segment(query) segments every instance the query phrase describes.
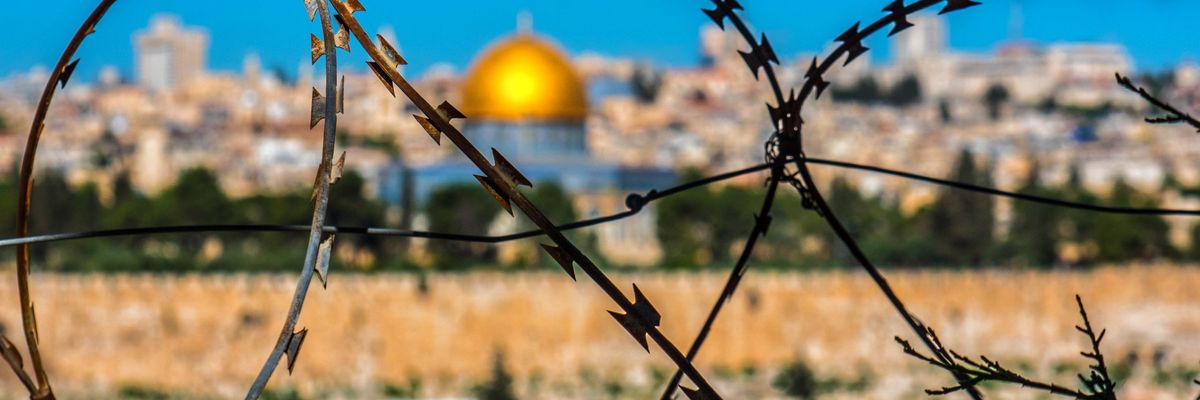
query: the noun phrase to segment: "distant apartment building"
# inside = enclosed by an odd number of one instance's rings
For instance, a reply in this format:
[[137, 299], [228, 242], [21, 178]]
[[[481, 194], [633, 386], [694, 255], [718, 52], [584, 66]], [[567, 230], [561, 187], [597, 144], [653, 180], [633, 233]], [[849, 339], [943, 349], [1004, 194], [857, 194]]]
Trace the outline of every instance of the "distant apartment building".
[[203, 75], [207, 61], [208, 35], [203, 29], [183, 27], [177, 17], [170, 15], [157, 15], [152, 20], [148, 29], [136, 32], [133, 39], [135, 49], [136, 79], [139, 84], [150, 89], [162, 91], [172, 89]]
[[895, 70], [889, 72], [893, 80], [903, 75], [914, 74], [921, 80], [923, 93], [932, 97], [977, 98], [994, 85], [1004, 86], [1014, 99], [1021, 102], [1035, 102], [1051, 96], [1065, 104], [1094, 105], [1113, 98], [1113, 72], [1127, 73], [1133, 70], [1134, 64], [1126, 49], [1119, 44], [1097, 43], [1057, 43], [1042, 47], [1029, 42], [1014, 40], [1004, 44], [991, 54], [957, 52], [949, 50], [947, 45], [948, 29], [943, 16], [922, 15], [911, 18], [915, 26], [893, 37]]

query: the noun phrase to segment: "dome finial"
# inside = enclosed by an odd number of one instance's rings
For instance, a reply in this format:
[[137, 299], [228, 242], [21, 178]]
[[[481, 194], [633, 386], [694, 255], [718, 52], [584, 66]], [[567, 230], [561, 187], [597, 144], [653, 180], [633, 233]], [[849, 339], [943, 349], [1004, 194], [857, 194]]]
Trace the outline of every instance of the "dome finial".
[[529, 11], [525, 10], [521, 10], [517, 15], [517, 32], [520, 34], [531, 34], [533, 30], [533, 16]]

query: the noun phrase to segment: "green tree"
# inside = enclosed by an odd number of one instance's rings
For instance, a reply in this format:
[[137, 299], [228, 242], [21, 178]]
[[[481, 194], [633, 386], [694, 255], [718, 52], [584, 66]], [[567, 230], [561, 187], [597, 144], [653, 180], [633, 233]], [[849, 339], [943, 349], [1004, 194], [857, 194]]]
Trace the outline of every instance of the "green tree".
[[[1012, 201], [1012, 220], [1005, 245], [1008, 249], [1012, 261], [1018, 264], [1033, 266], [1048, 266], [1057, 261], [1057, 248], [1060, 237], [1062, 218], [1060, 210], [1048, 205], [1022, 201]], [[1039, 179], [1041, 172], [1040, 165], [1035, 161], [1025, 181], [1017, 191], [1022, 194], [1046, 197], [1058, 197], [1062, 195], [1042, 185]]]
[[[753, 221], [752, 207], [762, 201], [762, 189], [751, 189], [728, 185], [720, 188], [689, 190], [661, 200], [657, 205], [657, 231], [665, 251], [664, 264], [670, 267], [682, 267], [703, 266], [718, 262], [726, 262], [737, 256], [733, 249], [735, 242], [742, 240], [749, 234]], [[684, 173], [684, 180], [691, 180], [699, 176], [694, 170]], [[735, 210], [747, 210], [740, 213]]]
[[[364, 226], [384, 226], [386, 209], [381, 202], [366, 197], [366, 181], [357, 170], [346, 170], [342, 178], [330, 187], [330, 200], [327, 212], [326, 224], [334, 225], [366, 227]], [[334, 243], [335, 247], [350, 244], [368, 249], [377, 256], [390, 256], [393, 254], [384, 254], [385, 247], [385, 239], [375, 236], [363, 236], [351, 237], [339, 237]]]
[[[994, 217], [994, 199], [989, 196], [947, 188], [943, 188], [926, 216], [925, 234], [935, 239], [934, 263], [946, 263], [956, 266], [973, 266], [980, 265], [993, 245]], [[971, 153], [964, 148], [960, 153], [954, 164], [950, 180], [975, 184], [982, 186], [991, 186], [991, 168], [978, 168]]]
[[922, 99], [922, 93], [919, 79], [915, 75], [909, 74], [896, 83], [892, 88], [888, 95], [888, 101], [891, 105], [899, 107], [906, 107], [919, 104]]
[[[537, 182], [532, 189], [527, 190], [525, 194], [528, 199], [537, 206], [550, 221], [559, 225], [575, 221], [579, 219], [574, 207], [573, 200], [569, 194], [556, 182]], [[595, 250], [595, 236], [584, 230], [565, 231], [566, 236], [582, 250], [596, 261], [599, 255]], [[539, 241], [535, 240], [525, 241], [531, 248], [531, 254], [535, 254], [538, 260], [538, 264], [543, 267], [557, 270], [562, 268], [538, 246]], [[521, 231], [537, 229], [537, 226], [522, 213], [518, 213], [518, 220], [517, 229]]]
[[647, 104], [655, 102], [661, 89], [662, 83], [662, 76], [652, 70], [652, 68], [646, 65], [639, 65], [635, 67], [631, 80], [631, 84], [635, 97], [639, 102]]
[[505, 364], [504, 352], [496, 351], [493, 361], [492, 375], [489, 381], [475, 387], [473, 391], [476, 397], [480, 400], [516, 400], [516, 396], [513, 391], [513, 379]]
[[[490, 224], [502, 210], [492, 197], [478, 184], [455, 184], [445, 186], [433, 191], [425, 207], [425, 212], [429, 220], [430, 231], [449, 232], [476, 235], [485, 235]], [[494, 257], [494, 247], [486, 244], [440, 241], [429, 241], [429, 248], [441, 267], [465, 267], [469, 264], [491, 261]]]
[[1010, 98], [1010, 94], [1006, 86], [998, 83], [990, 86], [986, 91], [983, 97], [983, 102], [987, 110], [989, 117], [993, 120], [999, 119], [1002, 106], [1006, 104]]
[[802, 361], [794, 361], [783, 368], [773, 379], [771, 383], [774, 388], [782, 392], [787, 396], [792, 398], [804, 400], [816, 398], [819, 393], [819, 383], [816, 375], [808, 365]]
[[[1162, 217], [1115, 214], [1095, 214], [1097, 221], [1095, 233], [1099, 262], [1116, 262], [1153, 259], [1170, 255], [1173, 250], [1167, 237], [1168, 227]], [[1122, 179], [1118, 179], [1111, 191], [1108, 202], [1115, 206], [1150, 208], [1156, 206], [1156, 200], [1140, 194]]]

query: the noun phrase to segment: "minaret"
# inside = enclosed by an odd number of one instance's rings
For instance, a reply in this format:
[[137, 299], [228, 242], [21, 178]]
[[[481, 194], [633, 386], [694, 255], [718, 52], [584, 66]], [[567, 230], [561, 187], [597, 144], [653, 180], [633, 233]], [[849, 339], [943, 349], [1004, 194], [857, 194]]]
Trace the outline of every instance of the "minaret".
[[528, 35], [533, 33], [533, 17], [531, 13], [527, 10], [523, 10], [518, 12], [516, 21], [517, 33], [523, 35]]
[[1023, 9], [1021, 0], [1014, 0], [1010, 6], [1009, 29], [1009, 36], [1010, 41], [1021, 41], [1023, 34]]

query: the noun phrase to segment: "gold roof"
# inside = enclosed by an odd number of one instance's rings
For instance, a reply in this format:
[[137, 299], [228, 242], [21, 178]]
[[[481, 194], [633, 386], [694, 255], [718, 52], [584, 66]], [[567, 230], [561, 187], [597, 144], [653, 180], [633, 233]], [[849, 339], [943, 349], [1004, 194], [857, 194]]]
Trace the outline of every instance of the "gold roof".
[[506, 121], [533, 120], [583, 120], [587, 114], [587, 101], [583, 81], [560, 50], [546, 41], [527, 33], [520, 33], [491, 45], [474, 63], [466, 76], [463, 87], [462, 111], [472, 120], [502, 120]]

